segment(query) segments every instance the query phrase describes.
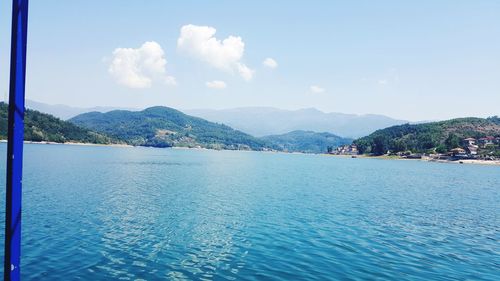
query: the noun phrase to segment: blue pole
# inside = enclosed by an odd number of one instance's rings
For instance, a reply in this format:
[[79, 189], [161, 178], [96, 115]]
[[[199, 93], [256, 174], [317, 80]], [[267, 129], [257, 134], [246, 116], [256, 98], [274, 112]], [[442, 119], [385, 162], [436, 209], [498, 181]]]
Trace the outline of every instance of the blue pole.
[[10, 84], [8, 115], [8, 134], [6, 192], [5, 258], [4, 263], [4, 280], [11, 280], [15, 281], [20, 280], [21, 228], [22, 169], [24, 129], [25, 97], [26, 51], [27, 42], [28, 4], [29, 0], [13, 0], [11, 47]]

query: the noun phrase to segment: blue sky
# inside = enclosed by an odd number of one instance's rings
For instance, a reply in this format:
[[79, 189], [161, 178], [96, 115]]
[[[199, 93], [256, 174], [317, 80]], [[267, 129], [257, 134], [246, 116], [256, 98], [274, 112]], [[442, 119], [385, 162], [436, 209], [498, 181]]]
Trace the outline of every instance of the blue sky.
[[[500, 1], [366, 1], [229, 1], [79, 1], [31, 0], [30, 5], [27, 92], [27, 98], [53, 104], [57, 103], [84, 107], [97, 106], [144, 107], [154, 105], [165, 105], [180, 109], [197, 108], [226, 108], [246, 106], [269, 106], [286, 109], [314, 107], [327, 112], [376, 113], [409, 120], [430, 120], [464, 116], [500, 115]], [[10, 31], [10, 1], [2, 1], [0, 5], [0, 84], [3, 94], [7, 93]], [[269, 57], [278, 65], [272, 63], [262, 64]], [[184, 37], [181, 33], [182, 27], [186, 27]]]

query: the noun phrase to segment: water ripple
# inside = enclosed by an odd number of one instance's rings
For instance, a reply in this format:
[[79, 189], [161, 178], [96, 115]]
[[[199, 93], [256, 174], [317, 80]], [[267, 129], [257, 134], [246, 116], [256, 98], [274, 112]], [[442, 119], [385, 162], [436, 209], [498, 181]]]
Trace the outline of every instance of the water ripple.
[[23, 280], [375, 280], [499, 280], [500, 254], [500, 189], [500, 174], [497, 167], [446, 165], [408, 161], [381, 161], [365, 159], [341, 159], [321, 156], [219, 151], [203, 151], [160, 149], [27, 145], [25, 156], [23, 243]]

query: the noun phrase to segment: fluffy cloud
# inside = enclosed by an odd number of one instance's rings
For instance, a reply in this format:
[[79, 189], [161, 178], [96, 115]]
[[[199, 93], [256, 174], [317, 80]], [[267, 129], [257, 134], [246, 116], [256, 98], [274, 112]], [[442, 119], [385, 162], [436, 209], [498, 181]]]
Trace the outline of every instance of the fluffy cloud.
[[166, 74], [166, 65], [167, 63], [164, 52], [160, 45], [157, 42], [152, 41], [146, 42], [139, 48], [118, 48], [113, 51], [113, 56], [108, 71], [118, 83], [131, 88], [150, 88], [154, 79], [170, 85], [175, 85], [176, 81], [175, 78]]
[[325, 89], [316, 85], [313, 85], [310, 87], [310, 91], [314, 93], [321, 93], [325, 92]]
[[209, 88], [218, 89], [225, 89], [226, 87], [226, 83], [223, 81], [213, 80], [215, 81], [206, 82], [206, 86]]
[[272, 69], [276, 68], [278, 67], [278, 63], [273, 59], [271, 58], [267, 58], [263, 61], [263, 65]]
[[230, 36], [222, 41], [214, 37], [217, 29], [207, 26], [198, 26], [189, 24], [181, 27], [180, 36], [177, 41], [177, 46], [180, 51], [205, 62], [216, 68], [224, 71], [233, 73], [237, 72], [247, 81], [253, 79], [254, 71], [241, 62], [244, 52], [245, 45], [241, 37]]

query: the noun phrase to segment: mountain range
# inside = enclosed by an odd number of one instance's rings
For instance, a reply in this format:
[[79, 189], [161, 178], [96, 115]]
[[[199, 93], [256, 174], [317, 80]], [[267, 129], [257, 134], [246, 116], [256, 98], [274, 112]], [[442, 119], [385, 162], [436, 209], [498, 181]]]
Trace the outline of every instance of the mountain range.
[[[362, 115], [338, 113], [326, 113], [314, 108], [310, 108], [295, 110], [286, 110], [269, 107], [243, 107], [237, 108], [220, 110], [202, 109], [180, 110], [186, 114], [202, 118], [213, 122], [222, 123], [233, 128], [257, 137], [284, 134], [293, 131], [304, 131], [327, 132], [343, 137], [354, 138], [365, 136], [379, 129], [385, 128], [390, 126], [408, 123], [408, 121], [396, 119], [382, 115], [370, 114]], [[80, 114], [94, 111], [103, 113], [118, 109], [121, 110], [138, 111], [141, 109], [129, 108], [107, 107], [82, 108], [63, 105], [51, 105], [31, 100], [26, 100], [27, 107], [32, 109], [51, 114], [61, 119], [66, 120], [76, 116]]]
[[222, 124], [211, 122], [198, 117], [190, 116], [172, 108], [158, 106], [139, 111], [114, 110], [106, 113], [94, 112], [85, 113], [72, 118], [69, 121], [79, 126], [104, 134], [132, 145], [163, 147], [199, 147], [215, 149], [262, 150], [268, 149], [291, 152], [325, 153], [329, 147], [335, 147], [352, 142], [352, 139], [343, 138], [330, 133], [318, 133], [310, 131], [295, 131], [280, 135], [275, 135], [257, 138]]
[[[80, 114], [66, 121], [46, 113], [42, 113], [36, 110], [28, 109], [25, 116], [25, 141], [72, 142], [107, 144], [128, 144], [142, 146], [167, 147], [200, 147], [216, 149], [273, 150], [293, 152], [324, 153], [329, 148], [351, 143], [352, 139], [343, 137], [327, 132], [320, 133], [308, 130], [296, 130], [282, 134], [274, 134], [258, 138], [220, 123], [211, 122], [198, 117], [191, 116], [172, 108], [157, 106], [138, 111], [122, 110], [114, 110], [106, 112], [89, 112]], [[366, 136], [354, 140], [360, 152], [379, 155], [391, 152], [443, 153], [463, 145], [463, 139], [472, 137], [477, 139], [492, 136], [497, 143], [500, 136], [500, 118], [495, 116], [487, 118], [460, 118], [436, 122], [397, 125], [378, 130]], [[7, 135], [7, 104], [0, 102], [0, 138], [5, 139]], [[489, 155], [500, 155], [498, 145], [492, 148], [480, 148], [478, 153]], [[281, 110], [267, 108], [258, 110], [251, 108], [255, 114], [263, 111], [274, 112]], [[326, 114], [313, 109], [299, 111], [309, 111], [309, 116]], [[256, 114], [255, 119], [261, 118]], [[245, 112], [252, 111], [247, 108]], [[387, 121], [383, 116], [381, 119]]]
[[[89, 112], [80, 114], [68, 120], [63, 120], [52, 115], [28, 108], [25, 117], [25, 140], [37, 142], [41, 141], [63, 143], [71, 142], [105, 144], [126, 144], [142, 146], [167, 147], [173, 146], [182, 147], [200, 147], [217, 149], [272, 150], [295, 152], [324, 153], [329, 146], [335, 146], [352, 141], [329, 133], [319, 133], [308, 131], [296, 131], [285, 134], [258, 138], [231, 128], [229, 126], [208, 121], [201, 118], [190, 116], [171, 108], [158, 106], [139, 111], [119, 110], [111, 110], [111, 108], [98, 108], [104, 110], [110, 110], [106, 112]], [[0, 139], [7, 139], [7, 104], [0, 102]], [[48, 106], [49, 109], [66, 109], [72, 107], [60, 106]], [[35, 104], [40, 108], [45, 104], [29, 102], [28, 106]]]
[[327, 132], [344, 137], [355, 138], [367, 135], [379, 129], [385, 128], [390, 126], [408, 123], [408, 121], [395, 119], [382, 115], [369, 114], [363, 115], [336, 113], [326, 113], [314, 108], [310, 108], [295, 110], [286, 110], [269, 107], [241, 107], [243, 108], [226, 109], [222, 110], [200, 109], [184, 110], [185, 113], [203, 118], [213, 122], [223, 123], [237, 129], [258, 137], [269, 135], [284, 134], [293, 131], [300, 130], [320, 132]]

